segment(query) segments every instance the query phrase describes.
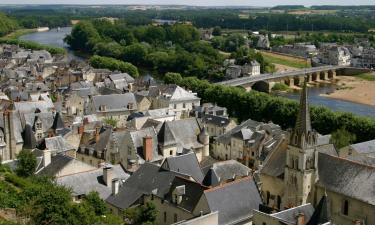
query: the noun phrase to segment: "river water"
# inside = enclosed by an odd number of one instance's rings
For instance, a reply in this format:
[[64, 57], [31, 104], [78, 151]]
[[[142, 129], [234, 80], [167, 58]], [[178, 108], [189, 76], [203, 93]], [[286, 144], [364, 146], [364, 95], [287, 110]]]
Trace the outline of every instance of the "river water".
[[55, 28], [45, 32], [38, 32], [24, 35], [20, 37], [18, 39], [32, 41], [47, 45], [48, 45], [65, 48], [67, 51], [68, 60], [79, 60], [79, 61], [83, 60], [83, 58], [74, 54], [74, 52], [68, 48], [68, 46], [63, 40], [66, 36], [67, 35], [71, 33], [72, 28], [70, 27], [64, 27], [60, 29], [59, 30]]
[[[358, 115], [370, 117], [375, 117], [375, 107], [370, 106], [341, 100], [332, 99], [320, 95], [323, 94], [330, 93], [335, 90], [336, 86], [331, 84], [320, 84], [319, 86], [309, 87], [309, 102], [313, 105], [320, 105], [325, 106], [335, 111], [340, 111], [351, 112]], [[56, 28], [46, 32], [39, 32], [25, 35], [20, 37], [20, 39], [34, 41], [43, 44], [55, 46], [60, 47], [67, 49], [68, 53], [68, 59], [84, 60], [82, 58], [76, 55], [71, 51], [63, 40], [66, 35], [70, 34], [71, 30], [71, 27], [60, 28], [59, 32]], [[299, 100], [299, 92], [297, 91], [295, 92], [279, 94], [290, 99]]]

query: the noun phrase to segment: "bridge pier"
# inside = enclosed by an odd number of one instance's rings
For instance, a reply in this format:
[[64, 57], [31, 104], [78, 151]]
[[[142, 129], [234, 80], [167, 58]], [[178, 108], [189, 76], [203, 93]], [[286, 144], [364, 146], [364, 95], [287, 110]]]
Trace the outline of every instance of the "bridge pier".
[[328, 78], [331, 80], [335, 80], [336, 78], [336, 71], [335, 70], [332, 70], [328, 71]]
[[328, 71], [324, 71], [323, 74], [324, 81], [325, 80], [329, 80], [329, 78]]
[[309, 83], [313, 81], [312, 76], [312, 74], [307, 74], [306, 78], [307, 80], [306, 79], [307, 83]]

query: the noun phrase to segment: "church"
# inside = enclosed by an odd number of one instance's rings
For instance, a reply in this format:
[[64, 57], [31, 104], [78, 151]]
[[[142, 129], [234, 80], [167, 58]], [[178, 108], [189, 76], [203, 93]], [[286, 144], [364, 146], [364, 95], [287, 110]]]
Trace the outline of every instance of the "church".
[[357, 224], [361, 225], [368, 224], [375, 224], [375, 178], [375, 167], [358, 162], [339, 157], [334, 147], [330, 142], [330, 135], [322, 136], [312, 128], [308, 100], [308, 90], [306, 80], [301, 93], [299, 110], [296, 123], [294, 129], [289, 130], [289, 145], [285, 148], [278, 148], [268, 155], [260, 170], [260, 186], [261, 192], [264, 202], [267, 206], [277, 210], [282, 210], [295, 207], [309, 203], [316, 207], [322, 196], [327, 196], [328, 204], [329, 218], [333, 224], [348, 225]]

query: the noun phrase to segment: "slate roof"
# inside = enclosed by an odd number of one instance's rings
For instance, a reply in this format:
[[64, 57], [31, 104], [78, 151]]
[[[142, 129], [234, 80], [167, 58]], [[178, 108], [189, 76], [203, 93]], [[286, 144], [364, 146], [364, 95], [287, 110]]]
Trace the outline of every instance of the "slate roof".
[[203, 184], [207, 185], [208, 186], [215, 186], [223, 182], [227, 181], [231, 179], [236, 178], [248, 176], [251, 171], [251, 169], [235, 160], [228, 160], [226, 161], [218, 162], [214, 163], [206, 175], [204, 179]]
[[249, 219], [252, 215], [253, 209], [258, 209], [261, 202], [261, 198], [257, 188], [253, 179], [249, 177], [247, 177], [210, 189], [205, 191], [204, 193], [211, 211], [212, 212], [219, 211], [219, 224], [233, 224]]
[[225, 144], [230, 144], [232, 135], [238, 132], [242, 129], [244, 128], [248, 128], [252, 130], [256, 130], [258, 126], [262, 125], [262, 123], [260, 122], [249, 119], [250, 120], [245, 121], [239, 125], [227, 132], [217, 137], [216, 142], [219, 142]]
[[31, 125], [27, 124], [26, 123], [25, 128], [23, 134], [22, 133], [24, 143], [23, 146], [24, 148], [29, 149], [34, 149], [36, 146], [36, 142], [35, 135], [32, 129]]
[[318, 173], [319, 179], [317, 184], [322, 187], [334, 192], [362, 201], [371, 205], [375, 205], [375, 167], [370, 166], [356, 162], [329, 155], [322, 153], [318, 153]]
[[154, 97], [163, 97], [168, 99], [171, 101], [183, 101], [194, 100], [198, 100], [201, 98], [198, 98], [195, 94], [188, 91], [177, 85], [173, 84], [168, 84], [170, 85], [161, 85], [154, 87], [150, 87], [149, 92], [149, 96]]
[[224, 127], [228, 125], [230, 123], [230, 119], [221, 116], [209, 115], [206, 114], [202, 116], [202, 122], [209, 124], [212, 124], [220, 127]]
[[375, 157], [371, 157], [364, 155], [352, 155], [345, 158], [351, 161], [355, 161], [361, 163], [361, 164], [365, 164], [371, 166], [375, 166]]
[[175, 172], [184, 174], [189, 175], [196, 181], [200, 183], [203, 181], [204, 176], [202, 171], [200, 168], [198, 160], [194, 152], [189, 153], [177, 156], [169, 157], [166, 158], [161, 166], [164, 169]]
[[375, 153], [375, 139], [365, 142], [359, 143], [351, 145], [350, 146], [352, 149], [360, 154], [364, 154]]
[[206, 187], [202, 186], [201, 184], [178, 176], [176, 176], [173, 181], [169, 192], [166, 196], [165, 199], [169, 202], [173, 203], [173, 198], [172, 194], [175, 189], [180, 186], [184, 186], [184, 191], [181, 203], [177, 206], [191, 212], [194, 210], [202, 196]]
[[93, 105], [96, 112], [104, 112], [100, 110], [101, 105], [102, 106], [106, 106], [106, 108], [105, 112], [114, 112], [129, 111], [128, 106], [129, 103], [133, 104], [133, 110], [137, 110], [137, 105], [135, 97], [133, 93], [126, 93], [124, 94], [103, 95], [101, 95], [93, 96]]
[[[58, 184], [72, 189], [73, 196], [86, 195], [92, 191], [98, 192], [100, 197], [103, 199], [109, 198], [107, 197], [111, 195], [111, 186], [105, 185], [103, 178], [103, 168], [99, 168], [94, 170], [78, 173], [57, 178], [56, 181]], [[113, 173], [112, 177], [120, 179], [125, 181], [129, 176], [122, 168], [120, 165], [116, 165], [112, 166], [112, 170], [113, 168], [112, 174]]]
[[287, 153], [285, 148], [277, 148], [269, 154], [265, 160], [263, 164], [263, 166], [260, 171], [263, 175], [264, 174], [275, 177], [281, 177], [284, 173], [284, 169], [286, 165], [286, 157]]
[[137, 151], [137, 154], [143, 158], [141, 159], [144, 159], [143, 150], [143, 138], [146, 136], [151, 136], [152, 138], [153, 157], [152, 161], [155, 161], [163, 158], [159, 155], [157, 143], [158, 144], [156, 133], [156, 132], [153, 127], [148, 127], [150, 128], [147, 128], [135, 131], [132, 131], [129, 133], [131, 137], [132, 143], [134, 147]]
[[51, 159], [51, 163], [38, 172], [38, 175], [47, 176], [54, 176], [66, 166], [70, 163], [76, 159], [67, 156], [59, 154], [55, 156], [52, 156]]
[[196, 118], [189, 118], [187, 119], [171, 121], [165, 121], [158, 134], [159, 144], [165, 145], [164, 146], [177, 143], [177, 153], [181, 153], [183, 149], [201, 148], [203, 145], [197, 141], [197, 136], [200, 132], [201, 128], [199, 123]]
[[318, 225], [326, 223], [330, 221], [330, 215], [329, 204], [327, 196], [323, 195], [315, 209], [309, 220], [305, 217], [305, 221], [307, 221], [309, 222], [305, 225]]
[[44, 141], [45, 149], [47, 149], [53, 151], [57, 153], [62, 153], [71, 150], [75, 150], [75, 147], [74, 147], [67, 142], [63, 137], [59, 136], [54, 136], [56, 137], [45, 138]]
[[61, 116], [59, 112], [58, 111], [55, 115], [54, 120], [52, 126], [53, 129], [55, 130], [59, 129], [63, 129], [65, 126]]
[[297, 224], [296, 217], [297, 219], [298, 214], [303, 213], [304, 215], [305, 221], [309, 221], [314, 212], [314, 210], [313, 206], [309, 203], [304, 205], [303, 205], [285, 210], [284, 210], [280, 212], [271, 214], [271, 216], [277, 218], [282, 224], [293, 225]]
[[162, 169], [158, 166], [148, 162], [143, 163], [139, 169], [128, 178], [121, 186], [117, 195], [110, 195], [106, 200], [108, 203], [121, 209], [125, 209], [129, 207], [135, 203], [143, 194], [150, 194], [152, 193], [162, 198], [169, 192], [172, 182], [177, 175], [184, 176], [175, 172], [168, 171]]

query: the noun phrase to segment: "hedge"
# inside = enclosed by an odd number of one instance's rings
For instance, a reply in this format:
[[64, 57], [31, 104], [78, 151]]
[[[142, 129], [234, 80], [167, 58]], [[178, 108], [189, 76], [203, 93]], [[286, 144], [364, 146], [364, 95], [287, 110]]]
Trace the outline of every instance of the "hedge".
[[[169, 73], [165, 75], [165, 83], [175, 83], [196, 92], [203, 102], [211, 102], [216, 103], [227, 108], [230, 116], [235, 117], [240, 121], [251, 119], [259, 121], [267, 122], [271, 121], [279, 125], [284, 129], [294, 127], [299, 106], [298, 102], [281, 97], [273, 96], [267, 94], [254, 91], [246, 92], [243, 88], [226, 86], [211, 84], [207, 81], [198, 79], [195, 77], [190, 77], [182, 78], [181, 75], [174, 73]], [[322, 134], [329, 134], [339, 129], [343, 128], [352, 133], [356, 134], [357, 138], [357, 142], [361, 142], [375, 139], [375, 119], [359, 116], [346, 112], [334, 112], [326, 107], [318, 106], [310, 106], [312, 124], [313, 128]]]

